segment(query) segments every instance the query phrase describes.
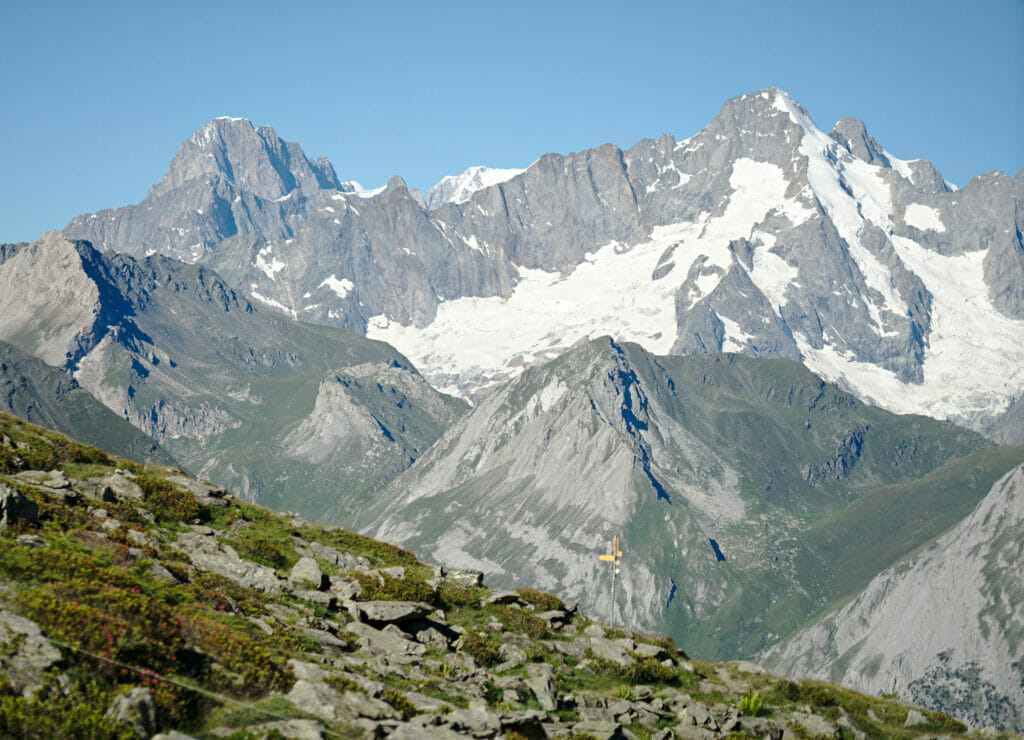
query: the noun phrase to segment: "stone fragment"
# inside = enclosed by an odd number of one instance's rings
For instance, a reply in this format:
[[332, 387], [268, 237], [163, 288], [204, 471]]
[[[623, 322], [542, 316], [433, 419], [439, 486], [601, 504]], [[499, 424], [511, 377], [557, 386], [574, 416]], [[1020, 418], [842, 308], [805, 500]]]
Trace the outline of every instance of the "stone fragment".
[[547, 711], [555, 711], [557, 708], [557, 702], [554, 685], [551, 675], [540, 675], [527, 679], [525, 682], [536, 698], [542, 710]]
[[604, 628], [597, 624], [592, 624], [583, 629], [583, 634], [589, 637], [598, 637], [603, 638], [606, 634]]
[[444, 579], [464, 586], [477, 587], [483, 585], [483, 574], [481, 571], [469, 569], [444, 569]]
[[741, 660], [735, 663], [736, 668], [740, 673], [756, 674], [760, 675], [766, 672], [764, 668], [760, 665], [751, 661]]
[[509, 591], [493, 591], [485, 600], [485, 604], [490, 605], [512, 605], [527, 606], [526, 602], [522, 600], [517, 593]]
[[187, 532], [178, 536], [175, 546], [188, 554], [193, 563], [200, 568], [214, 572], [234, 580], [243, 586], [270, 593], [281, 591], [283, 583], [276, 575], [273, 569], [240, 558], [235, 550], [228, 545], [218, 542], [216, 538], [193, 532]]
[[621, 726], [615, 722], [599, 721], [592, 720], [588, 721], [577, 722], [573, 727], [573, 735], [586, 735], [594, 737], [597, 740], [627, 740], [627, 736], [624, 734]]
[[16, 541], [19, 545], [36, 548], [37, 547], [45, 547], [49, 544], [43, 537], [33, 534], [23, 534], [17, 536]]
[[581, 661], [585, 656], [586, 644], [577, 640], [572, 642], [562, 641], [553, 641], [551, 644], [557, 651], [563, 654], [574, 658]]
[[346, 630], [360, 638], [360, 642], [365, 641], [366, 646], [372, 651], [388, 655], [392, 654], [405, 655], [422, 655], [426, 653], [426, 646], [383, 630], [379, 630], [368, 624], [357, 622], [353, 622], [344, 626]]
[[[839, 738], [840, 734], [837, 726], [828, 720], [818, 715], [805, 712], [791, 712], [787, 718], [787, 725], [783, 734], [783, 740], [795, 740], [799, 738], [809, 736], [817, 738]], [[794, 731], [793, 726], [798, 724], [803, 731]]]
[[669, 652], [662, 646], [646, 643], [637, 643], [634, 652], [642, 658], [651, 658], [659, 661], [670, 658]]
[[917, 709], [911, 708], [908, 712], [904, 725], [906, 727], [914, 727], [928, 723], [927, 717]]
[[292, 719], [281, 721], [271, 722], [247, 726], [244, 732], [249, 736], [261, 738], [266, 737], [283, 737], [289, 740], [325, 740], [328, 736], [325, 726], [316, 720], [304, 719]]

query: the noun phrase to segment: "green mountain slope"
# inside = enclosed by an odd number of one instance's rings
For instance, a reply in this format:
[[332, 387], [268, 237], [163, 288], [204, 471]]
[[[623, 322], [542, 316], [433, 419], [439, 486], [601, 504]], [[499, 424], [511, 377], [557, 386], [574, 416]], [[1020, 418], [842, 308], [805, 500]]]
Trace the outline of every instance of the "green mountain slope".
[[[728, 355], [662, 357], [605, 338], [590, 342], [502, 387], [461, 420], [356, 521], [369, 533], [401, 544], [427, 556], [488, 571], [498, 582], [525, 579], [578, 598], [590, 610], [610, 615], [610, 572], [597, 558], [615, 535], [623, 536], [625, 557], [616, 606], [617, 617], [633, 627], [664, 629], [703, 656], [732, 657], [753, 655], [848, 591], [844, 576], [851, 550], [840, 546], [836, 533], [858, 521], [857, 501], [864, 499], [872, 519], [892, 524], [867, 531], [853, 552], [880, 553], [858, 577], [861, 581], [958, 520], [985, 492], [973, 479], [1001, 474], [1022, 451], [985, 456], [988, 472], [980, 476], [970, 462], [947, 468], [948, 493], [932, 496], [927, 481], [911, 488], [927, 514], [900, 504], [905, 498], [879, 488], [916, 481], [951, 460], [992, 447], [981, 435], [924, 417], [896, 415], [865, 405], [793, 362]], [[892, 530], [903, 532], [898, 544], [890, 542]]]
[[6, 411], [34, 423], [44, 425], [104, 449], [113, 454], [140, 461], [164, 464], [175, 464], [173, 458], [161, 448], [155, 440], [119, 417], [97, 400], [77, 383], [70, 375], [59, 370], [5, 342], [0, 341], [0, 411]]
[[466, 407], [464, 403], [433, 391], [406, 359], [389, 346], [346, 331], [297, 322], [275, 312], [261, 310], [210, 270], [158, 256], [137, 260], [124, 255], [99, 254], [85, 242], [72, 243], [52, 232], [36, 243], [9, 248], [0, 263], [0, 337], [74, 372], [77, 381], [113, 411], [155, 438], [187, 468], [237, 490], [240, 495], [335, 522], [344, 517], [421, 454]]

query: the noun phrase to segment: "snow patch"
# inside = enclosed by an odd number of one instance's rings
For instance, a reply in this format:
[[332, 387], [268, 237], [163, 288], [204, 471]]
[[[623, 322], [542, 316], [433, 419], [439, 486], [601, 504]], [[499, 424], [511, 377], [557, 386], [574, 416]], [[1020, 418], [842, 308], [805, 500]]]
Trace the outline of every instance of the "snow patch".
[[904, 216], [904, 221], [908, 225], [921, 230], [931, 230], [942, 233], [946, 230], [940, 216], [940, 212], [936, 208], [916, 203], [906, 205]]
[[473, 166], [458, 175], [444, 177], [434, 186], [429, 190], [426, 199], [431, 208], [435, 208], [440, 205], [447, 202], [460, 204], [468, 201], [476, 191], [507, 181], [524, 172], [524, 169], [508, 169], [490, 168], [483, 166]]
[[273, 249], [272, 245], [268, 245], [257, 253], [253, 264], [267, 275], [272, 280], [276, 280], [276, 273], [282, 270], [287, 265], [273, 256]]
[[317, 286], [318, 288], [326, 286], [332, 290], [339, 298], [343, 299], [347, 297], [354, 288], [354, 283], [347, 278], [337, 279], [333, 273], [331, 276], [325, 279]]
[[255, 299], [264, 304], [280, 310], [293, 318], [297, 320], [297, 312], [293, 309], [275, 300], [261, 294], [255, 289], [259, 286], [254, 283], [250, 285], [250, 295]]

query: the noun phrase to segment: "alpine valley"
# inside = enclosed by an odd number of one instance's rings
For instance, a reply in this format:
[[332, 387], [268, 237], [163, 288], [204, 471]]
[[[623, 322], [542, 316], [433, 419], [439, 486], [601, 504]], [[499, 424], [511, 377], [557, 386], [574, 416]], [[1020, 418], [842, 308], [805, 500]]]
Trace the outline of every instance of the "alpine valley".
[[[83, 215], [32, 244], [0, 244], [0, 408], [130, 459], [184, 470], [246, 500], [324, 525], [341, 525], [407, 548], [426, 560], [483, 572], [489, 585], [507, 588], [526, 583], [575, 601], [586, 616], [669, 635], [696, 658], [761, 660], [778, 672], [835, 680], [869, 693], [888, 692], [979, 728], [1024, 732], [1024, 533], [1024, 173], [979, 175], [958, 190], [926, 160], [902, 160], [885, 150], [858, 119], [842, 119], [826, 134], [788, 94], [774, 87], [729, 99], [706, 128], [681, 141], [668, 134], [621, 149], [611, 144], [566, 155], [545, 154], [524, 169], [471, 168], [422, 193], [395, 176], [376, 190], [340, 178], [331, 163], [242, 118], [216, 118], [190, 135], [142, 203]], [[610, 567], [597, 558], [620, 535], [624, 561], [612, 601]], [[724, 731], [684, 723], [663, 737], [707, 737]], [[834, 735], [860, 739], [863, 729], [838, 723]]]

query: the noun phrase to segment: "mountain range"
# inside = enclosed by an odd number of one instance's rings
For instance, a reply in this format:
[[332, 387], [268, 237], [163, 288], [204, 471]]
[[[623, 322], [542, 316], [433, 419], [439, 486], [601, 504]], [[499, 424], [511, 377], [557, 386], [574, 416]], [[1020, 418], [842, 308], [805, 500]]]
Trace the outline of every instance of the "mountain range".
[[860, 121], [844, 118], [826, 135], [786, 93], [773, 88], [731, 99], [706, 128], [681, 142], [668, 135], [622, 150], [610, 144], [564, 156], [545, 154], [523, 171], [493, 185], [477, 171], [460, 180], [484, 187], [431, 208], [397, 176], [374, 192], [340, 182], [325, 159], [313, 162], [267, 127], [254, 128], [247, 120], [221, 118], [210, 122], [183, 144], [166, 175], [141, 204], [74, 218], [63, 233], [139, 257], [151, 251], [210, 266], [255, 299], [308, 322], [335, 325], [385, 340], [407, 355], [435, 387], [473, 400], [531, 363], [553, 358], [581, 339], [609, 334], [659, 353], [739, 351], [752, 356], [794, 358], [863, 399], [901, 413], [923, 413], [989, 432], [1024, 389], [1024, 245], [1024, 176], [982, 175], [956, 191], [927, 160], [898, 160], [874, 140]]
[[[857, 120], [842, 119], [826, 134], [786, 92], [772, 88], [730, 99], [706, 128], [687, 139], [645, 139], [625, 151], [611, 144], [567, 155], [545, 154], [521, 171], [474, 167], [422, 193], [396, 176], [373, 190], [339, 177], [330, 163], [241, 118], [214, 118], [183, 143], [166, 174], [140, 204], [81, 216], [32, 244], [0, 245], [0, 376], [7, 408], [121, 453], [179, 465], [251, 501], [367, 531], [440, 561], [485, 571], [497, 585], [528, 580], [636, 628], [664, 630], [701, 656], [765, 657], [792, 672], [810, 671], [938, 707], [953, 691], [958, 715], [974, 726], [1018, 727], [1022, 709], [1013, 674], [991, 667], [1006, 654], [1019, 661], [1009, 604], [1020, 585], [1002, 574], [1024, 564], [1012, 546], [1017, 520], [992, 513], [1012, 507], [1012, 472], [1024, 459], [1024, 443], [1024, 175], [984, 174], [957, 190], [926, 160], [897, 160]], [[941, 627], [941, 610], [924, 613], [912, 628], [936, 631], [917, 654], [890, 651], [912, 627], [889, 615], [942, 595], [955, 554], [969, 551], [977, 588], [963, 597], [986, 631], [982, 643], [965, 637], [969, 624]], [[626, 562], [613, 608], [601, 554], [621, 534]], [[865, 623], [879, 641], [857, 642]]]

